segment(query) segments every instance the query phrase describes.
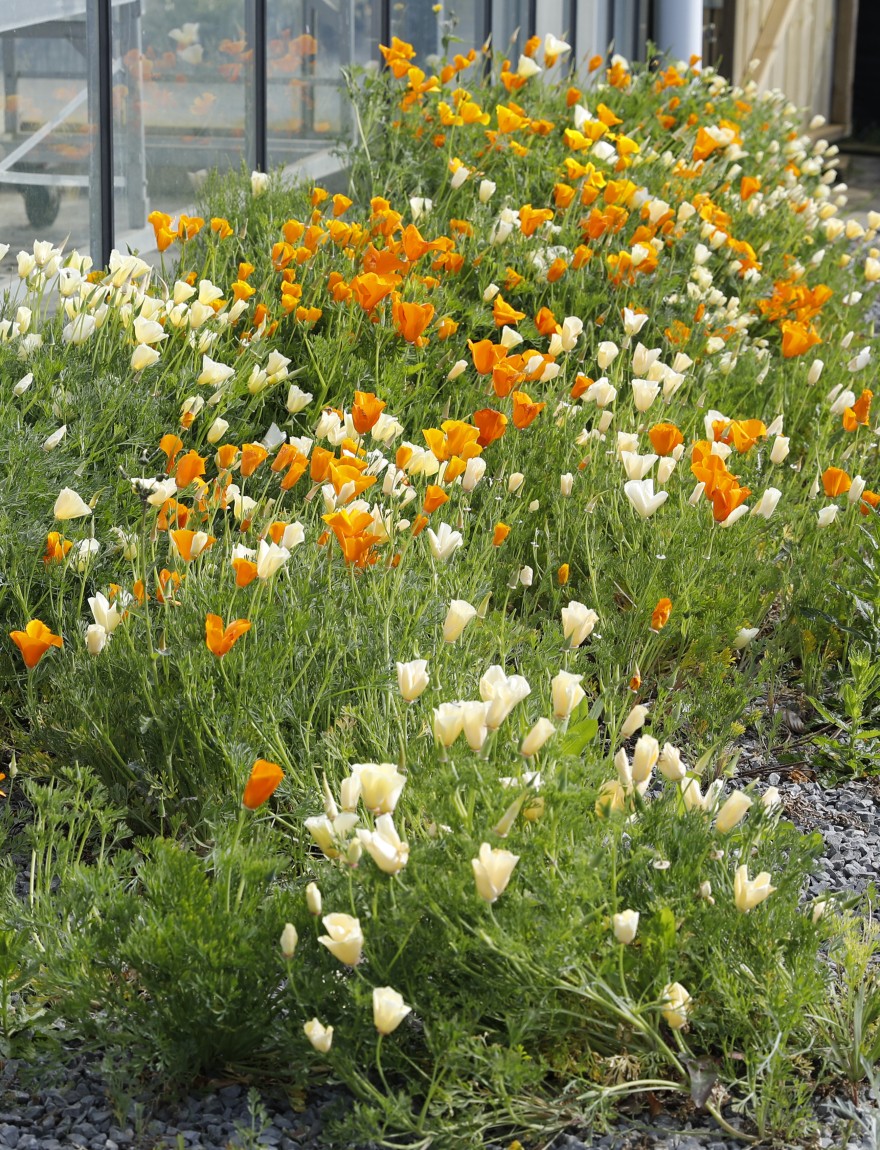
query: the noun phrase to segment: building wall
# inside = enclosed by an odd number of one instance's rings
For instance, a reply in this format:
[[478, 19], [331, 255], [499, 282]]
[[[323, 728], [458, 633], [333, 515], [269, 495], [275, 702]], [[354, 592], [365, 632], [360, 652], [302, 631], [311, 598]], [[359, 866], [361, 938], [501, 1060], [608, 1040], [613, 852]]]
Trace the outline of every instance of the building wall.
[[806, 109], [807, 118], [818, 113], [831, 119], [831, 108], [835, 37], [835, 0], [745, 0], [738, 0], [737, 6], [734, 57], [734, 78], [741, 81], [746, 76], [752, 55], [761, 42], [762, 31], [777, 13], [784, 10], [783, 30], [776, 40], [775, 51], [771, 53], [764, 44], [758, 54], [765, 57], [753, 72], [762, 89], [781, 88], [793, 103]]

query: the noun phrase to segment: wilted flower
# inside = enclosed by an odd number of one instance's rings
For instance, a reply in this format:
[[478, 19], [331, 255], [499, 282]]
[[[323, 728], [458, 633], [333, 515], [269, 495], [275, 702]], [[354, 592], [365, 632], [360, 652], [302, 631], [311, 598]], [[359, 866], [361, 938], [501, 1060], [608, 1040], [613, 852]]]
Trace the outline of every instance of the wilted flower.
[[446, 702], [433, 709], [433, 731], [436, 740], [447, 748], [453, 744], [463, 730], [463, 716], [460, 704]]
[[648, 707], [643, 704], [636, 704], [630, 711], [620, 731], [620, 736], [623, 740], [628, 738], [643, 726], [648, 713]]
[[102, 626], [108, 635], [113, 633], [122, 620], [124, 613], [120, 611], [117, 602], [112, 603], [100, 592], [87, 600], [96, 623]]
[[89, 654], [93, 656], [99, 655], [105, 647], [108, 636], [104, 627], [98, 623], [89, 624], [86, 630], [86, 648]]
[[520, 748], [520, 753], [527, 758], [537, 753], [555, 732], [555, 727], [548, 718], [540, 717], [524, 738]]
[[263, 194], [268, 188], [270, 178], [268, 174], [260, 171], [253, 171], [250, 178], [252, 194], [255, 198]]
[[759, 633], [759, 628], [741, 628], [735, 638], [732, 645], [737, 650], [741, 650], [748, 646]]
[[766, 519], [769, 519], [773, 513], [781, 497], [781, 491], [773, 487], [769, 487], [762, 495], [760, 499], [751, 510], [751, 515], [757, 515]]
[[778, 466], [787, 458], [790, 449], [789, 445], [790, 441], [788, 437], [781, 435], [776, 435], [770, 455], [770, 462]]
[[632, 770], [632, 778], [635, 785], [647, 783], [658, 760], [660, 751], [658, 742], [653, 736], [643, 735], [638, 739], [633, 753]]
[[65, 437], [67, 429], [67, 425], [63, 425], [44, 440], [42, 446], [43, 450], [48, 451], [54, 450], [61, 442]]
[[516, 705], [530, 694], [531, 688], [524, 676], [516, 675], [507, 676], [501, 665], [491, 665], [480, 679], [479, 687], [481, 699], [487, 704], [486, 715], [486, 724], [491, 729], [497, 729], [508, 716]]
[[681, 757], [679, 750], [667, 742], [662, 748], [658, 761], [658, 770], [665, 778], [671, 781], [679, 781], [685, 778], [686, 769]]
[[360, 796], [366, 808], [374, 814], [393, 813], [407, 777], [399, 773], [393, 763], [379, 763], [377, 764], [352, 764], [352, 774], [358, 779]]

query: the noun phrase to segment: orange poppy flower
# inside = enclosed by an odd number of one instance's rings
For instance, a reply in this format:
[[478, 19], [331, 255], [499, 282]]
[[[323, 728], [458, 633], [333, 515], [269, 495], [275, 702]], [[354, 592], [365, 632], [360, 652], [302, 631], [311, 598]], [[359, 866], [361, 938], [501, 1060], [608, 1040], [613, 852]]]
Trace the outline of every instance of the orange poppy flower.
[[513, 402], [513, 421], [515, 428], [524, 429], [528, 427], [545, 407], [546, 403], [534, 403], [526, 392], [514, 391], [512, 396]]
[[812, 325], [799, 323], [785, 319], [780, 325], [783, 336], [782, 345], [782, 353], [785, 358], [790, 358], [803, 354], [813, 346], [822, 342]]
[[477, 342], [468, 340], [468, 346], [472, 355], [474, 366], [480, 375], [490, 374], [498, 363], [506, 357], [507, 349], [502, 346], [494, 344], [488, 338]]
[[684, 437], [680, 430], [672, 423], [665, 422], [656, 424], [649, 429], [648, 435], [655, 452], [661, 456], [670, 456], [675, 449], [684, 442]]
[[184, 446], [183, 442], [176, 434], [170, 433], [166, 433], [162, 438], [159, 445], [160, 449], [167, 457], [166, 474], [170, 474], [173, 469], [175, 459]]
[[451, 317], [447, 316], [439, 324], [437, 330], [437, 338], [442, 341], [447, 339], [456, 332], [459, 326], [458, 322], [454, 321]]
[[733, 476], [729, 476], [727, 482], [722, 486], [716, 488], [711, 497], [711, 501], [713, 505], [713, 516], [716, 522], [722, 523], [728, 518], [730, 514], [748, 498], [751, 493], [749, 488], [740, 486]]
[[379, 419], [383, 410], [386, 406], [386, 402], [378, 399], [374, 393], [355, 391], [355, 395], [351, 413], [354, 426], [359, 435], [365, 434], [373, 428]]
[[504, 435], [508, 421], [507, 416], [500, 412], [490, 408], [484, 408], [474, 414], [472, 418], [480, 433], [477, 442], [484, 448]]
[[658, 632], [665, 626], [669, 619], [672, 608], [672, 601], [668, 598], [661, 598], [653, 610], [651, 618], [651, 630]]
[[507, 397], [525, 375], [522, 355], [514, 354], [502, 360], [493, 367], [492, 374], [493, 389], [497, 397]]
[[842, 427], [849, 432], [855, 432], [859, 425], [867, 426], [869, 421], [870, 409], [874, 393], [869, 389], [864, 389], [860, 397], [853, 406], [845, 409], [842, 416]]
[[548, 337], [554, 334], [561, 332], [561, 327], [552, 311], [546, 307], [542, 307], [535, 317], [535, 324], [539, 332], [543, 335]]
[[242, 300], [247, 301], [256, 293], [256, 289], [246, 282], [239, 280], [235, 280], [231, 286], [231, 293], [236, 301]]
[[449, 501], [449, 496], [438, 486], [433, 484], [428, 486], [423, 505], [423, 509], [425, 513], [429, 514], [444, 504]]
[[412, 458], [413, 454], [413, 450], [411, 446], [401, 445], [397, 450], [395, 454], [395, 464], [399, 471], [404, 471]]
[[851, 479], [845, 471], [835, 467], [829, 467], [823, 472], [822, 481], [826, 496], [833, 498], [846, 493], [851, 488]]
[[731, 422], [728, 429], [728, 434], [736, 450], [741, 453], [749, 451], [755, 444], [759, 438], [766, 436], [767, 432], [766, 426], [761, 420], [753, 419], [749, 420], [736, 420]]
[[495, 526], [493, 533], [493, 546], [498, 547], [506, 540], [511, 530], [510, 526], [502, 522], [498, 522]]
[[228, 471], [232, 469], [239, 451], [238, 447], [232, 444], [225, 444], [220, 447], [216, 453], [215, 458], [218, 468]]
[[206, 458], [202, 457], [194, 450], [190, 450], [178, 463], [175, 477], [178, 488], [182, 489], [186, 487], [196, 478], [205, 475]]
[[52, 562], [60, 562], [68, 553], [72, 546], [72, 542], [67, 540], [58, 532], [48, 532], [46, 546], [46, 551], [43, 557], [44, 564], [48, 564]]
[[382, 299], [389, 295], [400, 282], [400, 278], [397, 274], [380, 276], [373, 272], [367, 272], [352, 279], [349, 285], [353, 292], [357, 301], [364, 311], [371, 312]]
[[425, 515], [419, 513], [414, 520], [411, 529], [411, 533], [413, 537], [416, 537], [428, 526], [429, 520]]
[[334, 217], [339, 217], [352, 206], [353, 201], [348, 197], [341, 193], [337, 193], [332, 197], [333, 209], [333, 213]]
[[254, 443], [247, 443], [242, 445], [241, 453], [241, 461], [240, 472], [243, 477], [247, 477], [254, 473], [257, 468], [263, 463], [268, 456], [268, 450], [260, 444]]
[[434, 456], [441, 462], [457, 456], [465, 461], [481, 454], [482, 448], [479, 443], [479, 428], [461, 421], [447, 420], [442, 423], [441, 429], [423, 429], [423, 435]]
[[248, 586], [257, 576], [257, 564], [251, 560], [244, 558], [236, 558], [232, 560], [232, 565], [235, 571], [236, 581], [237, 586], [243, 588]]
[[860, 502], [860, 513], [866, 516], [870, 514], [872, 509], [875, 510], [880, 506], [880, 494], [874, 492], [867, 489], [865, 489], [862, 494]]
[[495, 324], [498, 328], [507, 325], [515, 326], [519, 320], [525, 318], [525, 312], [518, 311], [505, 301], [499, 293], [494, 299], [493, 308], [493, 315]]
[[165, 501], [160, 509], [157, 521], [158, 530], [167, 530], [172, 523], [179, 528], [184, 528], [188, 522], [190, 511], [185, 505], [173, 499]]
[[541, 225], [553, 219], [553, 209], [533, 209], [531, 204], [525, 204], [520, 209], [519, 219], [521, 233], [528, 237], [532, 236]]
[[760, 190], [761, 182], [759, 178], [748, 176], [743, 176], [740, 182], [740, 196], [743, 202], [747, 201], [750, 197]]
[[568, 563], [564, 563], [558, 568], [557, 575], [557, 581], [560, 586], [564, 586], [568, 583], [570, 574], [570, 567]]
[[[177, 553], [185, 562], [189, 563], [210, 547], [216, 541], [215, 537], [188, 529], [178, 529], [170, 531], [170, 535]], [[194, 542], [197, 535], [203, 536], [199, 541], [201, 545], [194, 550]]]
[[11, 639], [19, 649], [26, 667], [31, 670], [38, 664], [43, 656], [50, 647], [62, 648], [63, 644], [62, 637], [53, 633], [49, 628], [38, 619], [34, 619], [27, 623], [25, 631], [14, 631], [10, 633]]
[[238, 619], [225, 628], [221, 616], [209, 613], [206, 617], [206, 645], [211, 652], [219, 658], [227, 654], [237, 640], [251, 628], [251, 622], [246, 619]]
[[274, 792], [283, 778], [283, 772], [278, 764], [262, 759], [257, 759], [251, 770], [249, 778], [243, 793], [242, 804], [247, 810], [255, 810], [265, 802]]
[[435, 309], [432, 304], [405, 303], [395, 294], [393, 298], [392, 311], [393, 322], [400, 335], [408, 342], [420, 347], [424, 345], [425, 341], [421, 336], [434, 316]]

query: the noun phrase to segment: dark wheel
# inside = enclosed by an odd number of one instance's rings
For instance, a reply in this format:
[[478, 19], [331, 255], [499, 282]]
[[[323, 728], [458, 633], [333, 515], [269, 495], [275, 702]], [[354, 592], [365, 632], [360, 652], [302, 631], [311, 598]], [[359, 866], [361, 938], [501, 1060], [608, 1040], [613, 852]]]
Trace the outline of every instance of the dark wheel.
[[60, 189], [46, 186], [27, 186], [23, 193], [25, 209], [28, 220], [33, 227], [39, 229], [48, 227], [54, 223], [59, 213], [61, 200], [61, 194]]

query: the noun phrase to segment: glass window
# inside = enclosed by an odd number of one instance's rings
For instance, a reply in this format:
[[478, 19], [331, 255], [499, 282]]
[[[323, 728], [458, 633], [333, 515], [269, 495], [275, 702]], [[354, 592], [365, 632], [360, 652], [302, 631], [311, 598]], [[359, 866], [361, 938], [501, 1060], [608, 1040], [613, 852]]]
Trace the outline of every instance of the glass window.
[[249, 44], [246, 0], [142, 0], [129, 4], [114, 3], [113, 55], [119, 66], [114, 78], [114, 164], [116, 179], [116, 220], [117, 244], [129, 232], [144, 228], [150, 211], [156, 209], [174, 216], [190, 207], [208, 171], [238, 169], [246, 160], [246, 125], [252, 114], [253, 85], [251, 77], [253, 55]]
[[0, 3], [0, 95], [2, 142], [0, 165], [0, 241], [11, 246], [3, 270], [15, 268], [15, 254], [22, 249], [31, 250], [35, 238], [61, 243], [69, 235], [68, 246], [89, 250], [89, 184], [95, 159], [89, 126], [90, 106], [87, 67], [89, 40], [86, 18], [86, 0], [31, 0], [27, 3]]
[[364, 12], [366, 5], [326, 0], [270, 0], [267, 12], [267, 88], [268, 157], [270, 167], [299, 160], [312, 153], [329, 149], [350, 129], [341, 69], [350, 65], [355, 56], [355, 43], [358, 36], [369, 35], [371, 12]]

